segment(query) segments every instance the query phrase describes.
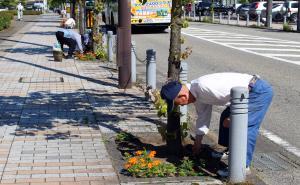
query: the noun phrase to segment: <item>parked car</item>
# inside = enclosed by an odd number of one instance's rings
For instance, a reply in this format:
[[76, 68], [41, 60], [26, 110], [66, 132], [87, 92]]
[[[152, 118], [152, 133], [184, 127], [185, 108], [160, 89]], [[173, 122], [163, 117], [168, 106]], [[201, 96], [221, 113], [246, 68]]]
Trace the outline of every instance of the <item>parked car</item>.
[[[283, 14], [281, 12], [282, 7], [284, 6], [283, 3], [275, 3], [277, 4], [273, 4], [272, 9], [272, 20], [276, 22], [281, 21], [283, 21]], [[263, 19], [264, 22], [266, 19], [266, 11], [268, 10], [264, 9], [266, 10], [262, 10], [261, 14], [261, 18]]]
[[246, 17], [250, 7], [250, 4], [243, 4], [237, 8], [236, 13], [237, 14], [239, 14], [240, 19], [246, 19]]
[[288, 19], [292, 22], [296, 22], [297, 21], [298, 5], [298, 1], [286, 1], [280, 11], [280, 12], [282, 15], [286, 15]]
[[267, 7], [267, 2], [254, 2], [250, 5], [249, 10], [249, 16], [250, 20], [256, 20], [258, 16], [259, 13], [260, 15], [263, 9], [264, 11]]
[[9, 9], [6, 7], [0, 7], [0, 11], [7, 11]]
[[233, 11], [233, 7], [229, 7], [225, 6], [224, 5], [217, 2], [212, 3], [208, 2], [199, 2], [198, 5], [197, 10], [198, 14], [201, 13], [201, 15], [206, 16], [210, 15], [212, 10], [213, 10], [215, 14], [221, 14], [219, 13], [228, 14], [232, 14], [234, 10]]

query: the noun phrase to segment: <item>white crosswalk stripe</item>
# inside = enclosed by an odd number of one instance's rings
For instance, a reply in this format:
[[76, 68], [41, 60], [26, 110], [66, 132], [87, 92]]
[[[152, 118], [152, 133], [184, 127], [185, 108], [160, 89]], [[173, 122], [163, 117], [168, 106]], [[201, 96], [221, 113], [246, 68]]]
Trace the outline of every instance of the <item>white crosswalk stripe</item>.
[[300, 65], [300, 42], [291, 41], [279, 39], [269, 38], [249, 35], [218, 31], [213, 30], [191, 27], [186, 29], [182, 29], [182, 33], [186, 35], [217, 44], [234, 49], [253, 54], [270, 58], [277, 60], [294, 64]]

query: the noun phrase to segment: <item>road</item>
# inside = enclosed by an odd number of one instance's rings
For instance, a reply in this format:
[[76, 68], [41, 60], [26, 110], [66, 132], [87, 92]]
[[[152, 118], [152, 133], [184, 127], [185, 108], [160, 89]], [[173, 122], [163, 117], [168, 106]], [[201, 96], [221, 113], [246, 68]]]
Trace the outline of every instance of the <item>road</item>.
[[[189, 80], [193, 79], [206, 74], [218, 72], [232, 71], [241, 73], [258, 74], [272, 84], [275, 93], [272, 105], [262, 125], [261, 134], [256, 152], [256, 166], [259, 167], [263, 162], [265, 165], [265, 169], [271, 169], [272, 175], [264, 177], [267, 182], [274, 184], [277, 175], [279, 184], [290, 182], [295, 183], [295, 177], [292, 175], [288, 177], [284, 176], [279, 170], [278, 174], [274, 175], [274, 163], [279, 163], [282, 168], [287, 160], [277, 160], [278, 156], [289, 158], [289, 153], [299, 162], [300, 152], [300, 136], [299, 132], [300, 128], [300, 47], [300, 40], [299, 33], [288, 33], [271, 30], [247, 28], [236, 27], [223, 25], [199, 23], [192, 23], [189, 28], [182, 30], [182, 35], [185, 39], [185, 43], [183, 47], [191, 46], [193, 49], [193, 53], [187, 60], [189, 67]], [[155, 49], [157, 52], [157, 64], [158, 86], [160, 87], [166, 78], [169, 43], [169, 34], [167, 30], [165, 33], [142, 33], [133, 35], [133, 40], [136, 40], [138, 58], [144, 59], [146, 49]], [[219, 114], [223, 109], [219, 107], [214, 109], [214, 112], [211, 125], [211, 131], [218, 132], [218, 124]], [[144, 76], [145, 64], [138, 64], [138, 70], [140, 79]], [[267, 154], [268, 161], [260, 161], [261, 155]], [[299, 175], [296, 175], [297, 182], [300, 182]], [[194, 109], [190, 105], [189, 109], [194, 113]]]

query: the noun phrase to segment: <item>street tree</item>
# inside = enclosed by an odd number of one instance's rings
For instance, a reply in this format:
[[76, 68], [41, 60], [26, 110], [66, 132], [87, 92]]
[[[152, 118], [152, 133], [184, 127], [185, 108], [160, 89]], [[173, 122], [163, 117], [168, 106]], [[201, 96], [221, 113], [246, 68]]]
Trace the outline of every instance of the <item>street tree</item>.
[[17, 0], [0, 0], [0, 2], [1, 6], [11, 8], [15, 8], [17, 6], [18, 2]]
[[99, 31], [100, 22], [101, 20], [100, 15], [104, 8], [104, 2], [101, 0], [95, 0], [94, 2], [93, 19], [93, 50], [95, 54], [97, 50], [98, 49], [100, 40], [98, 40], [100, 34]]
[[79, 32], [80, 34], [84, 34], [85, 30], [85, 14], [84, 16], [85, 8], [85, 4], [86, 0], [78, 0], [79, 8], [79, 18], [78, 23], [79, 21]]
[[[170, 44], [168, 62], [168, 76], [169, 80], [174, 80], [178, 81], [179, 77], [181, 61], [181, 30], [183, 23], [182, 17], [183, 9], [182, 11], [183, 0], [172, 0], [171, 21]], [[173, 112], [169, 113], [167, 121], [167, 135], [166, 139], [169, 152], [175, 155], [179, 155], [182, 150], [182, 145], [180, 127], [180, 113], [177, 111], [178, 107], [176, 106]]]

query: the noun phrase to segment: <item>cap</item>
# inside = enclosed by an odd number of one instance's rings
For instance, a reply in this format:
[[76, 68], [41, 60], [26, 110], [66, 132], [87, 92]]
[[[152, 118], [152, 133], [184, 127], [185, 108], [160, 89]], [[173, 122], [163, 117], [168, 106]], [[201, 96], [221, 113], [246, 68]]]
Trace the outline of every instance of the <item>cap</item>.
[[169, 82], [165, 85], [162, 88], [160, 93], [162, 98], [163, 99], [165, 100], [168, 106], [168, 113], [172, 111], [174, 107], [174, 99], [176, 98], [180, 91], [182, 87], [182, 84], [180, 82], [176, 81], [172, 81], [170, 82]]

